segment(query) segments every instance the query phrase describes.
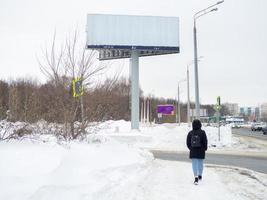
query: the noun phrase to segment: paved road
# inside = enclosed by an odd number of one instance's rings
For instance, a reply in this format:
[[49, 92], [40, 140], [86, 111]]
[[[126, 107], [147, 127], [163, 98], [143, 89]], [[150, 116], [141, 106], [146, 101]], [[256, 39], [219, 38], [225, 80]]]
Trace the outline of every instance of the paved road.
[[[246, 168], [263, 173], [267, 174], [267, 155], [255, 156], [249, 155], [239, 155], [219, 154], [207, 153], [206, 156], [205, 163], [209, 164], [226, 165], [234, 166], [239, 167]], [[191, 162], [191, 161], [188, 157], [188, 152], [180, 152], [160, 151], [151, 151], [156, 159], [168, 160], [179, 161]]]
[[238, 135], [242, 136], [246, 136], [255, 138], [260, 139], [267, 140], [267, 135], [263, 135], [262, 131], [251, 131], [251, 129], [249, 128], [233, 128], [232, 131], [232, 133]]

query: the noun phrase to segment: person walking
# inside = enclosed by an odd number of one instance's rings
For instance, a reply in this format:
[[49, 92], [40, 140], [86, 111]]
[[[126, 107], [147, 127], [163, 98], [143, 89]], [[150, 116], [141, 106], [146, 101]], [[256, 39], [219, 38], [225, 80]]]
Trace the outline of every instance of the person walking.
[[208, 142], [207, 137], [205, 131], [201, 129], [202, 124], [201, 124], [200, 120], [196, 119], [192, 122], [192, 130], [188, 133], [186, 142], [187, 144], [188, 149], [190, 150], [189, 157], [192, 161], [192, 165], [193, 173], [195, 178], [194, 180], [194, 184], [197, 185], [199, 180], [202, 180], [203, 166], [203, 161], [205, 158], [205, 151], [207, 150], [207, 146]]

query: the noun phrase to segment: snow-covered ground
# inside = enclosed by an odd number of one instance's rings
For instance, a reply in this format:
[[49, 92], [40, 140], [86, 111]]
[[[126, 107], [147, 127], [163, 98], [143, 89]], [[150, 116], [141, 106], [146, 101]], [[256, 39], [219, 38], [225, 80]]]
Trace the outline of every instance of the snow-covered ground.
[[[130, 122], [123, 121], [108, 121], [103, 124], [104, 129], [100, 130], [98, 136], [102, 135], [101, 136], [114, 139], [121, 142], [138, 147], [152, 149], [156, 149], [176, 151], [187, 151], [186, 142], [185, 144], [187, 133], [192, 129], [186, 125], [188, 124], [182, 124], [179, 126], [176, 124], [141, 124], [140, 128], [140, 132], [130, 132]], [[246, 151], [257, 152], [267, 152], [267, 146], [255, 143], [251, 143], [251, 141], [246, 141], [239, 137], [234, 137], [232, 134], [231, 126], [224, 126], [220, 127], [220, 133], [217, 127], [205, 126], [202, 127], [206, 132], [208, 139], [209, 151], [229, 151], [242, 152]]]
[[[203, 180], [198, 186], [192, 185], [193, 177], [190, 163], [155, 160], [148, 149], [187, 151], [185, 144], [185, 139], [189, 129], [185, 123], [180, 126], [176, 124], [148, 125], [141, 125], [140, 132], [130, 130], [130, 122], [120, 121], [108, 121], [93, 128], [95, 132], [82, 141], [73, 141], [69, 142], [59, 141], [49, 133], [58, 130], [46, 124], [42, 126], [43, 122], [32, 125], [33, 135], [23, 136], [23, 140], [10, 140], [0, 142], [0, 200], [64, 200], [85, 200], [130, 199], [134, 200], [191, 199], [234, 199], [238, 200], [249, 199], [266, 199], [267, 175], [244, 169], [207, 165], [203, 175]], [[230, 127], [222, 127], [219, 140], [217, 127], [203, 127], [207, 134], [209, 142], [209, 150], [216, 151], [222, 151], [239, 148], [246, 148], [232, 136]], [[8, 134], [7, 127], [11, 130], [21, 126], [21, 123], [9, 124], [1, 120], [0, 134]], [[88, 127], [88, 131], [92, 131], [92, 127]]]

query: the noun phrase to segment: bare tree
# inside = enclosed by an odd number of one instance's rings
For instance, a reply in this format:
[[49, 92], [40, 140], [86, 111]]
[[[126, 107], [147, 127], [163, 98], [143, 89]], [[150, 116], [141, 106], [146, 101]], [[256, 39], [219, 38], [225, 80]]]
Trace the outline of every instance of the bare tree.
[[94, 121], [101, 121], [110, 119], [117, 120], [122, 119], [129, 120], [130, 118], [129, 100], [130, 86], [128, 81], [124, 78], [119, 79], [116, 75], [115, 77], [105, 80], [105, 82], [96, 86], [96, 87], [87, 94], [91, 98], [85, 98], [85, 100], [91, 102], [86, 104], [90, 105], [87, 108], [91, 114], [89, 117], [89, 120]]
[[[46, 49], [43, 53], [43, 62], [39, 62], [41, 70], [54, 85], [56, 86], [58, 94], [57, 95], [59, 99], [57, 103], [60, 104], [56, 109], [62, 108], [64, 110], [62, 112], [66, 130], [65, 133], [65, 137], [75, 139], [84, 132], [84, 128], [86, 125], [87, 120], [84, 117], [84, 112], [83, 97], [75, 98], [72, 97], [72, 89], [71, 85], [73, 80], [78, 77], [82, 80], [82, 83], [85, 89], [91, 86], [92, 80], [95, 76], [100, 75], [102, 71], [107, 67], [107, 63], [100, 63], [97, 59], [97, 55], [95, 50], [87, 50], [84, 44], [79, 43], [78, 37], [77, 30], [72, 37], [71, 35], [62, 46], [57, 51], [56, 46], [56, 32], [53, 37], [52, 44], [50, 50]], [[77, 119], [81, 119], [81, 128], [75, 130], [74, 123]]]

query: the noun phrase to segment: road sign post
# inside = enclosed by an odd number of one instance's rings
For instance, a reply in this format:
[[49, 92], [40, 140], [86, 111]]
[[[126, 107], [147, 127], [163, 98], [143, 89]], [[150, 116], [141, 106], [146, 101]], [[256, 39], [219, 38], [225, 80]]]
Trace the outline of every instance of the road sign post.
[[217, 102], [215, 106], [216, 113], [217, 117], [218, 129], [218, 139], [220, 142], [220, 137], [221, 139], [220, 134], [220, 116], [221, 104], [221, 100], [219, 95], [217, 98]]
[[73, 97], [80, 101], [81, 109], [82, 126], [82, 132], [85, 133], [84, 122], [84, 107], [83, 98], [84, 90], [82, 80], [82, 78], [80, 77], [73, 79], [72, 84], [72, 93]]

